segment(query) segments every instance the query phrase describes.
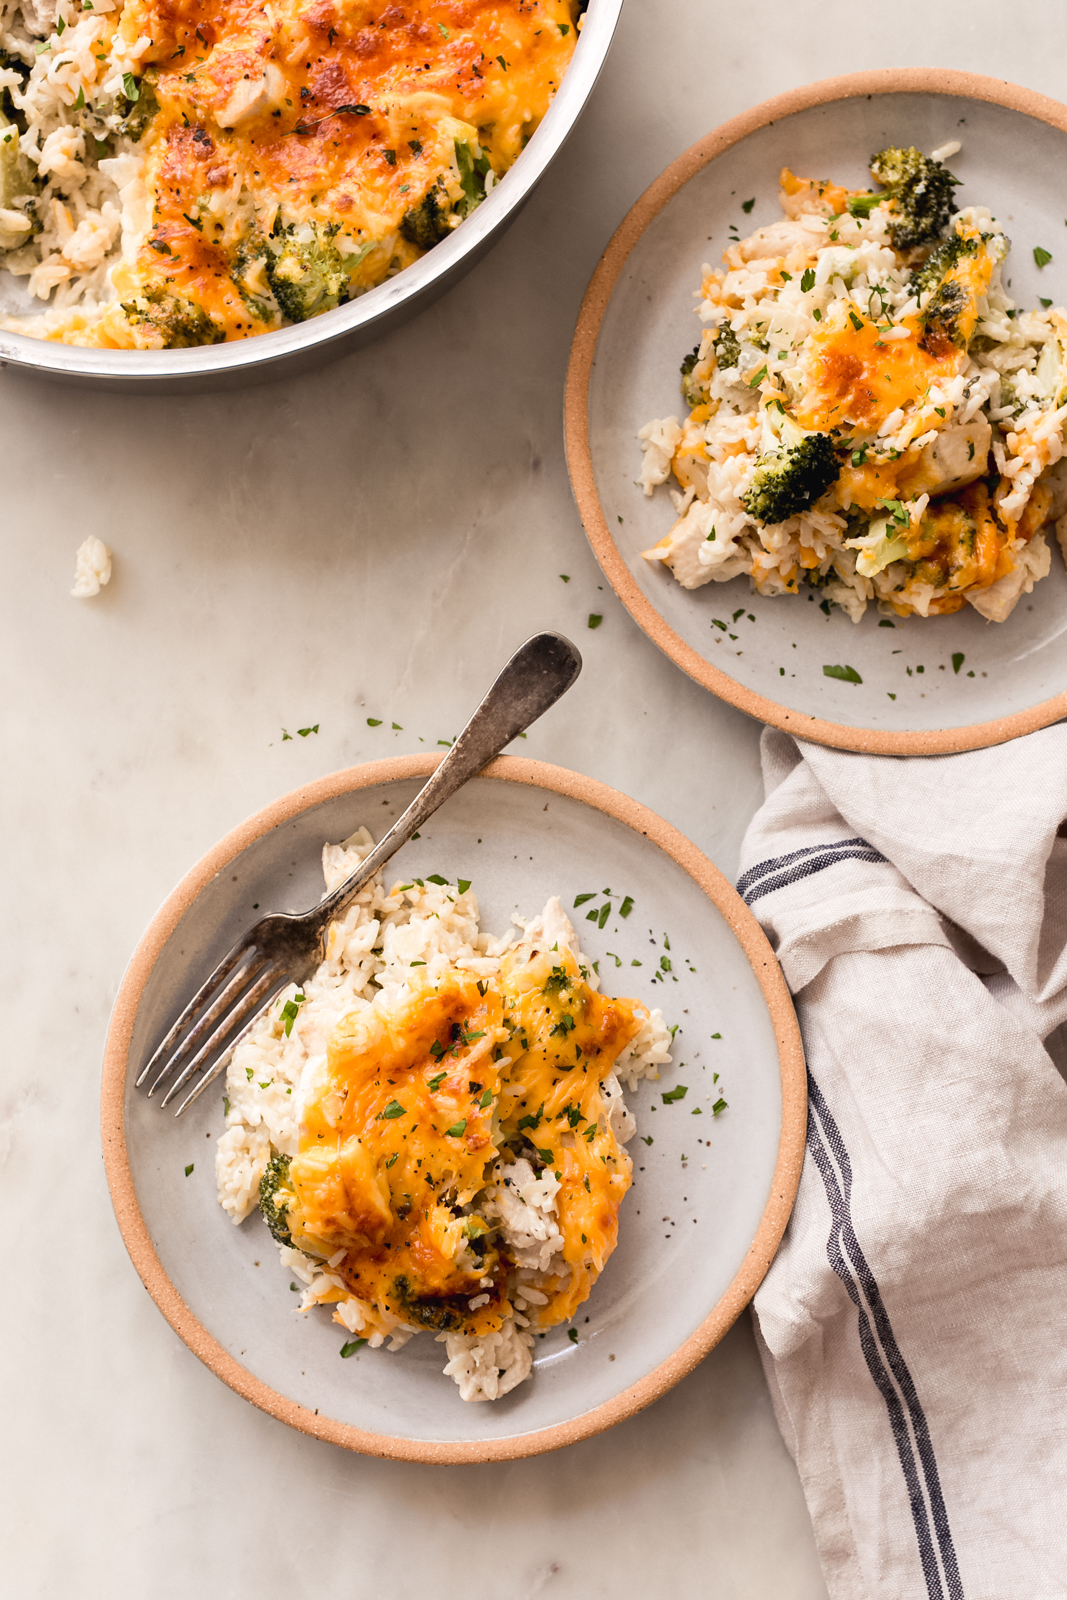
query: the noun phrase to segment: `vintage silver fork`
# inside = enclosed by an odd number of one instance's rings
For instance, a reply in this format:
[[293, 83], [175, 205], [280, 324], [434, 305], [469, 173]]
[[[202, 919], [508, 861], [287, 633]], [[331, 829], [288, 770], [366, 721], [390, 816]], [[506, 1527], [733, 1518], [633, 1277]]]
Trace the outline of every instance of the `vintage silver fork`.
[[545, 631], [530, 638], [512, 656], [445, 757], [407, 809], [353, 874], [304, 914], [274, 913], [259, 920], [232, 948], [181, 1012], [136, 1080], [138, 1088], [150, 1077], [149, 1097], [175, 1074], [160, 1103], [164, 1108], [186, 1084], [194, 1084], [174, 1114], [179, 1117], [224, 1068], [232, 1052], [289, 982], [304, 983], [323, 959], [327, 925], [342, 914], [363, 886], [443, 803], [558, 700], [579, 675], [582, 663], [577, 648], [561, 635]]

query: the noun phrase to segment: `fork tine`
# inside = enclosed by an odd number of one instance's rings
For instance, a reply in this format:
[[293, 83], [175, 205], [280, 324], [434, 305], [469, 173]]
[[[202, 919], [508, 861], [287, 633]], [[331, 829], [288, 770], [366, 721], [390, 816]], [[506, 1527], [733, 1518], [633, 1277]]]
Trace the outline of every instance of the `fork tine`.
[[[191, 1105], [228, 1065], [236, 1049], [269, 1009], [285, 987], [288, 980], [280, 982], [232, 1041], [222, 1052], [214, 1063], [204, 1072], [190, 1092], [175, 1111], [175, 1117], [179, 1117]], [[166, 1104], [165, 1098], [160, 1107]]]
[[282, 988], [289, 980], [288, 974], [280, 973], [271, 961], [223, 1019], [169, 1087], [160, 1104], [163, 1109], [179, 1090], [222, 1043], [235, 1027], [244, 1022], [252, 1011], [258, 1008], [272, 986]]
[[197, 1048], [204, 1036], [237, 999], [253, 977], [260, 973], [269, 959], [263, 951], [251, 945], [222, 988], [191, 1025], [169, 1059], [165, 1059], [148, 1092], [149, 1099], [163, 1082], [191, 1052]]
[[220, 983], [227, 978], [241, 959], [257, 947], [248, 944], [247, 939], [241, 939], [224, 957], [186, 1005], [142, 1070], [135, 1082], [135, 1087], [140, 1087], [157, 1063], [169, 1053], [181, 1037], [193, 1016]]

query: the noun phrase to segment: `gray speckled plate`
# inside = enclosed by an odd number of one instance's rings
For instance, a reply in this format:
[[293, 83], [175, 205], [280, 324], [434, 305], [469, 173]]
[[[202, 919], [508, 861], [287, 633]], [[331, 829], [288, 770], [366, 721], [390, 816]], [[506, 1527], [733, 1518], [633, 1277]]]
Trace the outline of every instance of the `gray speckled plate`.
[[[782, 166], [864, 187], [870, 153], [889, 144], [914, 144], [927, 151], [958, 137], [963, 147], [951, 165], [962, 181], [960, 204], [988, 203], [1015, 242], [1005, 273], [1017, 302], [1033, 306], [1040, 295], [1067, 302], [1067, 108], [1026, 90], [964, 73], [919, 69], [856, 74], [784, 95], [721, 127], [678, 159], [636, 203], [603, 257], [584, 301], [572, 352], [567, 404], [568, 459], [578, 505], [593, 547], [612, 585], [646, 632], [692, 677], [751, 714], [803, 736], [841, 747], [896, 754], [940, 752], [991, 745], [1067, 715], [1067, 572], [1055, 547], [1051, 572], [1002, 624], [987, 624], [970, 606], [948, 617], [900, 619], [883, 628], [873, 606], [858, 625], [837, 609], [825, 616], [815, 597], [765, 599], [751, 592], [747, 577], [686, 592], [662, 566], [640, 556], [670, 528], [674, 515], [665, 487], [647, 500], [637, 484], [641, 458], [636, 433], [650, 417], [684, 414], [677, 368], [700, 334], [693, 301], [704, 261], [718, 261], [732, 222], [744, 233], [778, 218], [777, 175]], [[861, 684], [825, 676], [826, 665], [853, 667]], [[1036, 244], [1053, 250], [1053, 262], [1039, 271], [1032, 255]], [[740, 203], [754, 195], [756, 207], [746, 217]]]
[[[639, 1410], [684, 1375], [725, 1332], [756, 1288], [784, 1230], [801, 1167], [806, 1099], [799, 1033], [785, 984], [764, 936], [738, 896], [702, 854], [653, 814], [603, 786], [541, 763], [503, 758], [451, 800], [391, 864], [398, 875], [440, 873], [471, 878], [487, 928], [504, 930], [516, 908], [532, 914], [555, 892], [570, 906], [577, 894], [611, 889], [635, 902], [629, 918], [578, 923], [586, 954], [599, 961], [604, 988], [638, 996], [678, 1025], [676, 1066], [629, 1098], [647, 1143], [632, 1142], [636, 1183], [622, 1211], [619, 1246], [578, 1320], [577, 1346], [559, 1328], [538, 1341], [534, 1377], [499, 1403], [465, 1404], [442, 1371], [444, 1348], [422, 1335], [396, 1354], [365, 1350], [343, 1361], [338, 1354], [346, 1336], [324, 1311], [301, 1316], [269, 1235], [257, 1215], [236, 1229], [216, 1203], [213, 1144], [222, 1127], [221, 1093], [208, 1092], [179, 1122], [132, 1087], [140, 1067], [176, 1010], [260, 909], [305, 909], [321, 895], [321, 844], [345, 838], [362, 822], [379, 836], [410, 800], [435, 759], [413, 756], [351, 769], [289, 795], [229, 835], [175, 890], [142, 940], [119, 993], [108, 1038], [103, 1091], [104, 1146], [112, 1195], [128, 1249], [151, 1294], [186, 1343], [231, 1386], [264, 1409], [305, 1431], [366, 1452], [431, 1461], [481, 1460], [533, 1454], [587, 1436]], [[664, 1105], [662, 1089], [687, 1084], [687, 1098]], [[729, 1110], [713, 1117], [710, 1107], [724, 1091]]]

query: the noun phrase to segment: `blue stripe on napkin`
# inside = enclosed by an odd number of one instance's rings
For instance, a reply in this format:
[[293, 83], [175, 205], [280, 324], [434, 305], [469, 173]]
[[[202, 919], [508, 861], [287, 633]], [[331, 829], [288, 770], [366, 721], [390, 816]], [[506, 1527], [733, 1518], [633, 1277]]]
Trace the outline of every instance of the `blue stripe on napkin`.
[[860, 1246], [851, 1217], [852, 1168], [838, 1127], [809, 1071], [809, 1109], [807, 1144], [824, 1184], [833, 1219], [826, 1250], [831, 1266], [857, 1308], [860, 1344], [871, 1375], [885, 1402], [907, 1489], [929, 1600], [963, 1600], [964, 1594], [929, 1430], [913, 1379], [897, 1343], [878, 1285]]
[[884, 862], [888, 859], [861, 837], [833, 843], [801, 848], [785, 856], [762, 862], [747, 870], [737, 881], [737, 890], [748, 905], [770, 892], [790, 885], [834, 865], [840, 860], [853, 859], [874, 862]]

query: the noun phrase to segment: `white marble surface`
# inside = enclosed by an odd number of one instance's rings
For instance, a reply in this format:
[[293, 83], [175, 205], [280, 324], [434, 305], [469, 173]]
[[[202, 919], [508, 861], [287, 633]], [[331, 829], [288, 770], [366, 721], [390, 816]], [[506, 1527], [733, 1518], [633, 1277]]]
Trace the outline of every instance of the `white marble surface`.
[[[862, 7], [833, 0], [764, 0], [730, 9], [707, 0], [630, 0], [611, 59], [582, 126], [510, 236], [447, 300], [382, 344], [292, 384], [217, 399], [126, 400], [0, 378], [3, 574], [6, 1046], [0, 1078], [0, 1166], [9, 1269], [0, 1326], [5, 1390], [1, 1504], [7, 1593], [28, 1596], [279, 1597], [297, 1592], [392, 1598], [694, 1596], [811, 1599], [826, 1595], [799, 1485], [774, 1424], [747, 1320], [676, 1391], [630, 1424], [561, 1454], [500, 1467], [432, 1469], [365, 1460], [295, 1434], [244, 1404], [195, 1361], [158, 1314], [129, 1264], [109, 1206], [96, 1131], [99, 1060], [109, 1010], [129, 951], [166, 891], [222, 831], [304, 778], [384, 753], [423, 749], [454, 733], [498, 663], [535, 627], [554, 624], [576, 637], [587, 659], [581, 682], [520, 749], [607, 780], [660, 811], [732, 874], [741, 833], [758, 800], [757, 727], [692, 685], [648, 644], [599, 580], [569, 496], [561, 444], [561, 385], [578, 299], [599, 252], [628, 205], [667, 162], [714, 124], [785, 87], [869, 65], [963, 66], [1067, 97], [1067, 16], [1055, 1]], [[115, 579], [96, 601], [70, 600], [74, 547], [91, 531], [115, 550]], [[281, 731], [317, 722], [320, 734], [283, 743]]]

